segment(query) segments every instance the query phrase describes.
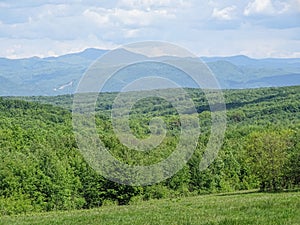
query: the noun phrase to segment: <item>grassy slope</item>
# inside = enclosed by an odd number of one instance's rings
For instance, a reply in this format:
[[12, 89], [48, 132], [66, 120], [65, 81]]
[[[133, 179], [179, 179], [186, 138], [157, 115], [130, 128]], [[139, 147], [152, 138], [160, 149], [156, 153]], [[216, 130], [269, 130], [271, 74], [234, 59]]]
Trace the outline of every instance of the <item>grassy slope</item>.
[[154, 200], [127, 206], [106, 206], [98, 209], [64, 212], [53, 212], [49, 213], [7, 217], [2, 217], [0, 224], [8, 224], [12, 225], [27, 224], [33, 225], [34, 224], [52, 225], [59, 224], [81, 225], [92, 224], [120, 224], [124, 225], [139, 224], [148, 225], [159, 224], [204, 224], [208, 225], [217, 224], [235, 224], [240, 225], [247, 224], [276, 224], [280, 225], [287, 224], [299, 224], [300, 220], [300, 192], [290, 192], [286, 193], [242, 193], [210, 195], [176, 199]]

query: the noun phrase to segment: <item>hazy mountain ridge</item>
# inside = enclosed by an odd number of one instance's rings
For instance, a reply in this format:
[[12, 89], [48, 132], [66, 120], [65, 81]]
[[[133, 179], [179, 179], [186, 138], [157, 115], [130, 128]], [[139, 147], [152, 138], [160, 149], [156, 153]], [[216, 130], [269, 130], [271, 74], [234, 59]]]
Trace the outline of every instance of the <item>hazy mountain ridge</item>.
[[[0, 95], [55, 95], [73, 93], [76, 89], [77, 84], [84, 73], [93, 62], [108, 51], [97, 49], [87, 49], [82, 52], [69, 54], [56, 57], [51, 57], [43, 58], [35, 57], [23, 59], [12, 59], [0, 58]], [[275, 58], [263, 59], [253, 59], [246, 56], [239, 55], [230, 57], [202, 57], [201, 59], [205, 62], [215, 75], [218, 80], [222, 88], [246, 88], [278, 86], [300, 85], [300, 58], [282, 59]], [[137, 77], [140, 71], [135, 71], [135, 73], [124, 73], [127, 81], [134, 77]], [[133, 59], [147, 59], [149, 58], [133, 53], [126, 55]], [[113, 62], [123, 61], [122, 54], [118, 55], [112, 55]], [[169, 76], [179, 76], [175, 71], [171, 71], [166, 67], [164, 72]], [[115, 91], [114, 79], [105, 91]], [[189, 87], [189, 82], [183, 81], [179, 84], [185, 87]], [[139, 67], [146, 71], [145, 67]], [[122, 82], [119, 78], [118, 82]]]

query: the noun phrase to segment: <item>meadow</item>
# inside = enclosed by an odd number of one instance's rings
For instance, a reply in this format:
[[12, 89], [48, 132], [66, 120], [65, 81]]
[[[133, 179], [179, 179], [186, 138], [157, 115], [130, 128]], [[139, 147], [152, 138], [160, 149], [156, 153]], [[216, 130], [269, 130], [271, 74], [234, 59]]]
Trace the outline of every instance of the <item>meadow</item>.
[[240, 192], [221, 194], [215, 194], [191, 197], [170, 199], [152, 200], [145, 202], [138, 202], [131, 205], [123, 206], [116, 206], [114, 205], [88, 210], [65, 211], [35, 214], [30, 214], [15, 216], [5, 216], [1, 218], [0, 225], [31, 225], [35, 224], [52, 225], [60, 224], [69, 225], [104, 224], [108, 225], [112, 224], [135, 225], [153, 225], [157, 224], [172, 225], [190, 225], [194, 224], [211, 225], [248, 225], [252, 224], [277, 225], [294, 225], [299, 224], [300, 218], [300, 192], [265, 193], [253, 192]]

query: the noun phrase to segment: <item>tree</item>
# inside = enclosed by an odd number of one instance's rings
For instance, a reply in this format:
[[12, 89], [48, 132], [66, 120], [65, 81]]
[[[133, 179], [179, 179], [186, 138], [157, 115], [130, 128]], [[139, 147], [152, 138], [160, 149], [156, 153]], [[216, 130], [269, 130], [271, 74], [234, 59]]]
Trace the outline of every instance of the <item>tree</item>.
[[245, 147], [247, 152], [246, 153], [248, 159], [246, 159], [249, 164], [252, 170], [260, 180], [260, 189], [263, 190], [273, 191], [278, 190], [283, 188], [283, 176], [286, 168], [285, 167], [288, 159], [288, 155], [289, 142], [287, 132], [281, 132], [275, 131], [268, 130], [260, 132], [254, 132], [249, 135], [247, 139]]

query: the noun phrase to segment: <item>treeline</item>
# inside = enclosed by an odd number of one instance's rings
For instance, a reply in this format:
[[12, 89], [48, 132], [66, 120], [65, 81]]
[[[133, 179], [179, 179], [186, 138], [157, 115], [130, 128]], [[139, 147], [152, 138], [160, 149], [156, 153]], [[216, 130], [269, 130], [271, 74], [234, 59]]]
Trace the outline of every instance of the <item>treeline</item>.
[[[195, 89], [187, 90], [194, 102], [198, 111], [201, 131], [197, 148], [189, 162], [174, 176], [156, 185], [141, 187], [135, 187], [118, 184], [105, 179], [94, 171], [85, 161], [78, 149], [72, 129], [72, 116], [71, 112], [72, 96], [42, 97], [26, 98], [32, 102], [10, 98], [0, 98], [0, 214], [5, 215], [32, 211], [36, 212], [43, 211], [77, 209], [98, 207], [104, 204], [127, 204], [134, 201], [168, 197], [183, 196], [259, 188], [263, 191], [274, 191], [300, 187], [300, 86], [295, 87], [254, 89], [246, 90], [230, 90], [224, 92], [227, 108], [228, 123], [224, 143], [215, 161], [203, 172], [198, 168], [210, 134], [211, 121], [209, 107], [203, 93]], [[120, 160], [133, 165], [149, 165], [163, 159], [173, 151], [180, 137], [180, 121], [175, 109], [166, 101], [156, 98], [142, 100], [136, 103], [130, 117], [130, 126], [136, 137], [145, 138], [151, 133], [148, 124], [153, 117], [161, 117], [166, 122], [167, 134], [160, 146], [149, 152], [141, 152], [130, 149], [121, 144], [114, 133], [110, 119], [110, 113], [116, 93], [106, 93], [99, 96], [96, 115], [97, 130], [100, 138], [113, 155]]]

